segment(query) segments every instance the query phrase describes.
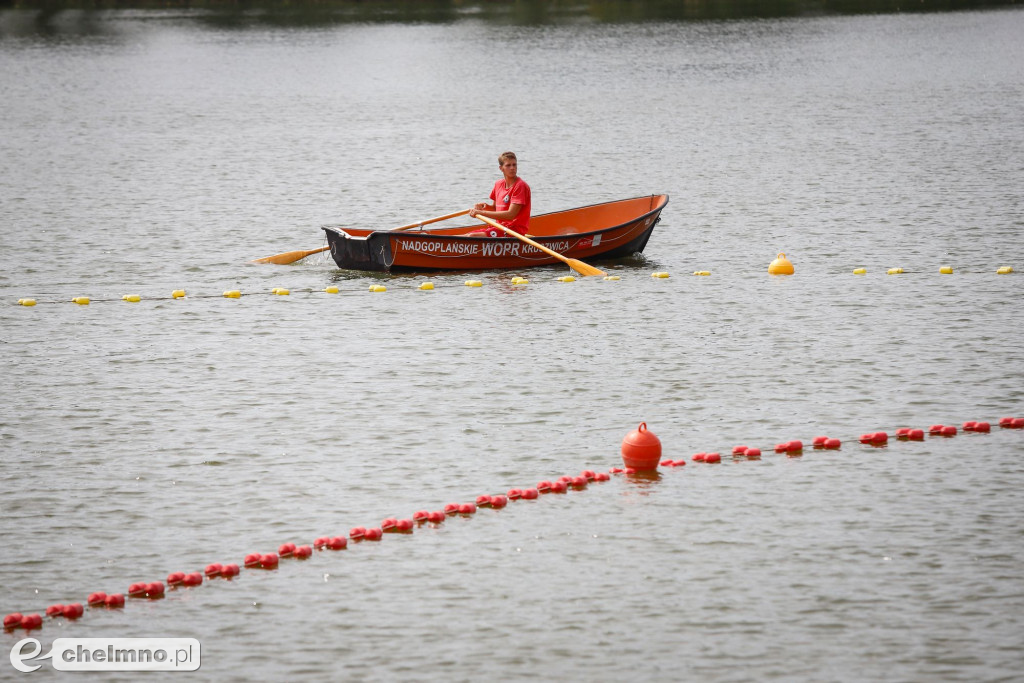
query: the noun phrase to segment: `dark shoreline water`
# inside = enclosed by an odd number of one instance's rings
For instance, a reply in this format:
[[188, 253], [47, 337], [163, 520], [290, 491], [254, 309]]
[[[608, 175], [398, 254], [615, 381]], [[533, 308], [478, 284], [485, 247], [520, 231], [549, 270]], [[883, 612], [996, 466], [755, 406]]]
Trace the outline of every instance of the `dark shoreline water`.
[[299, 1], [279, 0], [42, 0], [0, 0], [0, 10], [8, 8], [22, 14], [13, 20], [0, 14], [0, 34], [28, 32], [86, 32], [100, 20], [103, 12], [114, 10], [141, 10], [196, 11], [195, 20], [222, 26], [271, 25], [307, 26], [358, 23], [448, 23], [467, 19], [518, 25], [536, 25], [584, 22], [607, 23], [628, 23], [658, 21], [691, 21], [903, 13], [923, 13], [977, 10], [1020, 6], [1019, 0], [688, 0], [655, 0], [641, 1], [619, 0], [581, 1], [539, 0], [495, 0], [480, 2], [445, 0], [363, 2], [358, 0]]

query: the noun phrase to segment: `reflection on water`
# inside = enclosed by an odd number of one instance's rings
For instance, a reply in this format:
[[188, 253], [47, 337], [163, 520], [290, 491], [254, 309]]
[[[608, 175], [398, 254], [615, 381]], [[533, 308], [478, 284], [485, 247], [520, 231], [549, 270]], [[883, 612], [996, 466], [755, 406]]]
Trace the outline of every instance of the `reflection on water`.
[[533, 25], [578, 22], [620, 23], [624, 22], [713, 20], [855, 14], [973, 10], [1017, 4], [1014, 0], [825, 0], [599, 0], [589, 2], [550, 0], [522, 0], [498, 2], [463, 2], [459, 0], [391, 1], [366, 3], [353, 0], [336, 0], [329, 2], [291, 2], [287, 0], [267, 0], [251, 2], [191, 1], [157, 1], [80, 3], [74, 0], [48, 2], [41, 9], [36, 3], [0, 0], [0, 17], [0, 35], [100, 35], [117, 30], [108, 23], [113, 16], [108, 10], [160, 10], [160, 16], [188, 17], [200, 24], [223, 28], [261, 26], [307, 26], [358, 23], [448, 23], [464, 19], [520, 25]]

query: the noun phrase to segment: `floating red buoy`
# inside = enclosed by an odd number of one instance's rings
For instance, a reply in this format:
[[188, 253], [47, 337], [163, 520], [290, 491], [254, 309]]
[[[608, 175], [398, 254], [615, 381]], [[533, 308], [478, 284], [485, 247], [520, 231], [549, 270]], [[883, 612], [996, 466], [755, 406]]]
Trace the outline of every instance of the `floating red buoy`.
[[176, 586], [182, 584], [184, 579], [185, 573], [178, 571], [169, 574], [167, 578], [167, 584], [170, 586]]
[[309, 558], [312, 554], [312, 548], [308, 545], [302, 545], [296, 547], [293, 554], [296, 559], [304, 560]]
[[134, 583], [129, 586], [127, 593], [129, 597], [145, 597], [147, 590], [147, 583]]
[[107, 596], [104, 601], [104, 605], [108, 608], [120, 608], [124, 607], [125, 601], [124, 595], [120, 594], [112, 594]]
[[476, 500], [476, 505], [479, 507], [491, 507], [491, 495], [479, 495]]
[[289, 542], [281, 545], [279, 547], [278, 553], [280, 557], [286, 557], [291, 556], [294, 552], [296, 547], [294, 543]]
[[435, 524], [439, 524], [444, 522], [447, 513], [443, 511], [433, 511], [428, 513], [428, 521]]
[[365, 536], [366, 528], [362, 527], [355, 527], [350, 529], [349, 536], [352, 540], [362, 540]]
[[589, 481], [593, 481], [596, 477], [596, 473], [592, 470], [583, 470], [579, 475], [585, 477]]
[[382, 537], [383, 533], [380, 528], [368, 528], [365, 533], [364, 540], [371, 541], [380, 541]]
[[661, 459], [662, 451], [661, 443], [657, 436], [648, 430], [646, 423], [641, 423], [636, 430], [626, 435], [621, 446], [621, 452], [624, 465], [637, 471], [656, 470]]
[[570, 479], [569, 485], [575, 489], [580, 490], [584, 488], [588, 485], [588, 480], [584, 477], [574, 477]]
[[459, 514], [466, 515], [473, 514], [477, 512], [476, 505], [471, 503], [465, 503], [460, 505], [458, 510]]
[[202, 585], [203, 581], [203, 574], [199, 572], [193, 572], [184, 576], [183, 585], [187, 587], [192, 587]]
[[64, 605], [60, 604], [54, 604], [46, 608], [45, 614], [47, 617], [54, 618], [62, 615], [63, 611]]
[[424, 523], [428, 520], [429, 512], [425, 510], [420, 510], [413, 513], [413, 520], [418, 523]]
[[733, 447], [732, 452], [733, 455], [744, 455], [748, 449], [748, 447], [744, 445], [738, 445]]
[[[528, 488], [522, 490], [522, 498], [526, 500], [530, 500], [537, 499], [539, 494], [537, 489], [533, 488]], [[580, 478], [587, 479], [581, 476]]]
[[38, 614], [30, 614], [22, 617], [20, 626], [26, 630], [40, 629], [42, 625], [42, 617]]
[[550, 492], [558, 494], [559, 493], [563, 493], [563, 494], [567, 492], [567, 486], [564, 482], [560, 481], [556, 481], [551, 484]]
[[508, 500], [505, 496], [501, 495], [491, 496], [491, 507], [493, 508], [500, 509], [506, 507]]
[[936, 435], [941, 435], [945, 426], [941, 424], [934, 424], [929, 427], [929, 434]]
[[412, 519], [399, 519], [396, 525], [396, 531], [399, 533], [412, 533], [414, 524]]
[[803, 442], [800, 440], [790, 440], [786, 445], [786, 452], [798, 452], [803, 450]]
[[609, 473], [612, 474], [619, 474], [624, 472], [623, 468], [613, 467], [609, 469]]
[[[611, 480], [609, 474], [603, 472], [595, 473], [595, 481], [600, 482], [604, 482]], [[682, 463], [685, 465], [685, 462]]]
[[[165, 585], [161, 582], [154, 582], [147, 584], [146, 589], [147, 596], [151, 599], [156, 599], [163, 598], [165, 594]], [[198, 576], [201, 584], [202, 579], [202, 575], [196, 571], [195, 576]]]
[[950, 425], [948, 426], [944, 426], [941, 431], [941, 435], [945, 437], [951, 437], [957, 435], [957, 427]]
[[536, 486], [537, 490], [542, 493], [546, 493], [550, 491], [551, 487], [551, 482], [547, 480], [541, 480]]
[[262, 556], [258, 553], [252, 553], [245, 556], [243, 563], [245, 567], [258, 567], [261, 563]]
[[719, 453], [706, 453], [704, 460], [705, 463], [721, 463], [721, 457]]
[[329, 538], [326, 545], [327, 548], [333, 550], [341, 550], [346, 548], [348, 542], [346, 537], [340, 536]]
[[260, 562], [259, 567], [268, 570], [277, 568], [279, 564], [279, 558], [277, 554], [273, 553], [260, 555]]
[[232, 577], [237, 576], [240, 572], [240, 567], [236, 564], [232, 563], [223, 566], [221, 572], [221, 577], [228, 579]]
[[909, 432], [912, 430], [909, 428], [900, 428], [896, 430], [895, 434], [898, 439], [904, 439], [909, 438]]
[[824, 448], [831, 450], [839, 449], [841, 446], [841, 441], [836, 438], [830, 438], [825, 441]]
[[20, 613], [11, 613], [4, 617], [3, 625], [5, 630], [12, 630], [20, 627], [24, 616]]
[[326, 547], [327, 543], [330, 539], [327, 537], [319, 537], [314, 540], [313, 545], [314, 549], [320, 550]]
[[974, 421], [966, 421], [962, 423], [962, 429], [965, 431], [973, 431], [977, 423]]
[[64, 605], [62, 612], [63, 617], [67, 619], [76, 619], [81, 617], [84, 613], [83, 605], [79, 603], [73, 603], [68, 605]]
[[383, 532], [392, 532], [396, 530], [397, 524], [397, 518], [387, 518], [381, 522], [381, 526], [380, 527]]
[[991, 425], [987, 422], [981, 421], [975, 423], [974, 431], [979, 432], [991, 432]]
[[458, 513], [459, 508], [459, 504], [449, 503], [444, 506], [444, 513], [447, 515], [453, 515]]
[[1024, 418], [1006, 417], [1002, 417], [999, 421], [999, 426], [1003, 428], [1024, 428]]
[[89, 595], [87, 599], [87, 604], [90, 606], [99, 606], [104, 605], [107, 595], [103, 592], [94, 592]]
[[522, 496], [522, 490], [517, 488], [513, 488], [507, 492], [507, 496], [509, 500], [519, 500]]
[[745, 456], [749, 459], [756, 459], [760, 458], [762, 454], [760, 449], [756, 448], [749, 448], [744, 452]]
[[920, 429], [910, 429], [907, 436], [908, 440], [923, 441], [924, 439], [924, 430]]
[[220, 576], [222, 571], [223, 567], [220, 563], [213, 563], [205, 567], [204, 572], [207, 577], [215, 577]]

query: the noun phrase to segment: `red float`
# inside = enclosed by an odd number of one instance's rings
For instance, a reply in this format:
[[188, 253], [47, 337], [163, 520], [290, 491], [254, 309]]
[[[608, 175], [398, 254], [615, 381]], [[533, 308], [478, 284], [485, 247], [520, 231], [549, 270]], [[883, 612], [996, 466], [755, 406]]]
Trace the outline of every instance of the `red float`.
[[929, 427], [929, 434], [934, 435], [941, 435], [945, 426], [941, 424], [934, 424]]
[[281, 545], [279, 547], [278, 553], [280, 557], [288, 557], [294, 554], [296, 546], [294, 543], [289, 542]]
[[261, 563], [262, 558], [261, 554], [257, 553], [251, 553], [246, 555], [243, 563], [245, 567], [259, 567]]
[[586, 478], [582, 477], [573, 477], [568, 485], [577, 490], [584, 489], [588, 484]]
[[240, 574], [240, 567], [236, 564], [232, 563], [223, 566], [221, 572], [221, 576], [224, 578], [229, 579]]
[[62, 615], [63, 611], [64, 605], [60, 604], [54, 604], [46, 608], [45, 614], [47, 617], [54, 618]]
[[428, 513], [428, 521], [435, 524], [439, 524], [444, 522], [447, 513], [442, 511], [433, 511]]
[[414, 525], [413, 520], [409, 519], [399, 519], [396, 525], [396, 531], [399, 533], [412, 533]]
[[563, 494], [567, 492], [567, 486], [564, 482], [560, 481], [556, 481], [551, 484], [550, 492], [557, 494]]
[[302, 546], [297, 546], [293, 554], [296, 559], [304, 560], [309, 558], [312, 554], [312, 548], [308, 545], [300, 545]]
[[349, 536], [352, 540], [361, 540], [365, 537], [366, 529], [365, 527], [355, 527], [350, 529]]
[[[537, 489], [533, 488], [527, 488], [522, 490], [522, 498], [525, 500], [533, 500], [538, 498], [538, 493]], [[586, 480], [586, 477], [579, 477]]]
[[465, 503], [460, 505], [458, 510], [459, 514], [466, 515], [473, 514], [477, 512], [477, 508], [474, 504], [470, 503]]
[[90, 606], [100, 606], [104, 605], [107, 595], [103, 592], [96, 592], [89, 594], [87, 600], [87, 604]]
[[518, 488], [514, 488], [507, 491], [507, 496], [509, 500], [519, 500], [522, 496], [522, 490]]
[[945, 437], [951, 437], [956, 436], [957, 432], [957, 427], [950, 425], [942, 427], [941, 435]]
[[21, 626], [24, 616], [20, 613], [12, 613], [5, 616], [3, 622], [5, 630], [12, 630]]
[[364, 540], [369, 541], [380, 541], [382, 537], [383, 533], [380, 528], [368, 528], [365, 533]]
[[444, 513], [447, 515], [454, 515], [458, 513], [459, 508], [459, 504], [449, 503], [444, 506]]
[[348, 542], [346, 537], [342, 536], [338, 536], [329, 538], [326, 547], [331, 550], [342, 550], [346, 548]]
[[30, 614], [22, 617], [20, 626], [26, 630], [40, 629], [42, 625], [42, 617], [38, 614]]
[[[609, 481], [610, 477], [608, 473], [600, 472], [595, 474], [595, 481], [602, 482]], [[684, 465], [686, 463], [681, 461]]]
[[381, 522], [380, 528], [384, 532], [391, 532], [396, 531], [397, 523], [397, 518], [387, 518]]
[[834, 450], [841, 448], [841, 441], [836, 438], [830, 438], [825, 442], [824, 447], [825, 449]]
[[790, 440], [786, 445], [786, 451], [791, 453], [795, 452], [799, 452], [803, 450], [803, 442], [800, 440]]
[[476, 500], [476, 505], [481, 508], [487, 507], [491, 507], [491, 495], [479, 495]]
[[108, 608], [123, 608], [125, 603], [125, 597], [121, 594], [113, 594], [106, 596], [103, 604]]
[[185, 573], [178, 571], [170, 573], [167, 577], [167, 584], [170, 586], [176, 586], [182, 584], [184, 579]]
[[537, 490], [542, 493], [546, 493], [550, 491], [551, 487], [551, 482], [547, 480], [541, 480], [536, 486]]
[[491, 504], [492, 508], [500, 509], [506, 507], [508, 502], [507, 498], [502, 495], [497, 495], [495, 496], [491, 496]]
[[220, 563], [213, 563], [206, 566], [204, 570], [204, 574], [208, 577], [216, 577], [221, 575], [223, 567]]
[[975, 423], [974, 431], [982, 433], [987, 433], [991, 431], [991, 426], [989, 422], [980, 421]]
[[145, 597], [147, 590], [147, 584], [142, 582], [138, 583], [134, 583], [130, 585], [127, 591], [128, 596], [133, 598], [138, 597]]
[[924, 441], [924, 429], [911, 429], [908, 433], [908, 439], [915, 441]]
[[202, 585], [203, 581], [203, 574], [199, 572], [193, 572], [184, 576], [183, 585], [187, 587], [193, 587]]
[[738, 445], [733, 447], [732, 452], [733, 455], [745, 455], [746, 451], [747, 451], [748, 447], [744, 445]]
[[579, 475], [585, 477], [588, 481], [592, 481], [596, 478], [596, 473], [592, 470], [583, 470]]
[[705, 455], [704, 463], [721, 463], [721, 457], [719, 453], [709, 453]]
[[260, 562], [259, 567], [262, 569], [271, 570], [277, 568], [279, 564], [279, 558], [277, 554], [273, 553], [260, 555]]
[[745, 456], [749, 459], [756, 459], [760, 458], [762, 454], [760, 449], [756, 448], [748, 448], [745, 453]]
[[418, 523], [424, 523], [428, 520], [429, 512], [425, 510], [420, 510], [413, 513], [413, 520]]
[[692, 461], [697, 462], [703, 462], [705, 459], [706, 455], [707, 454], [703, 452], [695, 454], [691, 457]]
[[621, 446], [621, 452], [624, 465], [637, 471], [656, 470], [661, 459], [662, 449], [661, 443], [657, 436], [648, 430], [646, 423], [641, 423], [637, 429], [626, 435]]
[[68, 605], [64, 605], [62, 613], [65, 619], [77, 619], [84, 615], [84, 608], [82, 604], [78, 603], [73, 603]]

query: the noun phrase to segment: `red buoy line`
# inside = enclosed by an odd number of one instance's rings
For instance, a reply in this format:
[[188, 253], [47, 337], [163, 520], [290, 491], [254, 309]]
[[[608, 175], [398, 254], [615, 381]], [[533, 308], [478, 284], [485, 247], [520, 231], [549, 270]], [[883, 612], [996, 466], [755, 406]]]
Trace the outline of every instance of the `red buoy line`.
[[[317, 537], [311, 545], [297, 545], [291, 542], [280, 545], [276, 553], [249, 553], [243, 560], [244, 568], [250, 570], [276, 570], [282, 559], [308, 560], [314, 551], [342, 551], [352, 543], [381, 541], [384, 533], [411, 534], [416, 527], [427, 525], [439, 526], [450, 516], [470, 517], [482, 508], [503, 509], [512, 501], [538, 499], [541, 495], [564, 494], [571, 490], [585, 490], [591, 482], [609, 482], [611, 474], [631, 474], [658, 470], [658, 466], [675, 468], [686, 465], [686, 460], [661, 460], [661, 443], [643, 422], [638, 429], [626, 436], [621, 447], [624, 468], [612, 467], [608, 473], [583, 470], [579, 475], [539, 481], [535, 487], [509, 489], [505, 495], [479, 495], [473, 503], [449, 503], [437, 511], [418, 510], [408, 519], [387, 518], [377, 527], [352, 527], [347, 536]], [[165, 598], [167, 586], [173, 590], [195, 587], [219, 578], [229, 580], [242, 572], [238, 564], [211, 563], [201, 572], [171, 572], [164, 581], [131, 583], [127, 590], [127, 597], [133, 599], [159, 600]], [[956, 437], [960, 430], [954, 425], [934, 424], [925, 429], [901, 428], [896, 430], [894, 437], [902, 441], [923, 441], [926, 435], [944, 438]], [[32, 630], [42, 628], [43, 616], [37, 613], [25, 614], [14, 612], [3, 617], [4, 631], [19, 629]], [[125, 593], [92, 592], [87, 596], [86, 603], [90, 608], [119, 609], [126, 605]], [[49, 605], [44, 615], [50, 619], [62, 618], [71, 621], [84, 617], [85, 609], [81, 603]], [[890, 440], [887, 431], [861, 434], [856, 443], [883, 448]], [[803, 454], [804, 444], [800, 439], [776, 444], [773, 451], [791, 456]], [[733, 459], [757, 460], [762, 456], [760, 448], [737, 445], [732, 450]], [[816, 450], [840, 450], [842, 443], [841, 439], [819, 436], [812, 440], [811, 447]], [[990, 433], [992, 424], [982, 421], [966, 421], [959, 427], [965, 432]], [[692, 462], [720, 463], [722, 458], [719, 452], [702, 452], [692, 455]], [[1024, 418], [1004, 417], [997, 424], [1002, 429], [1024, 429]]]

